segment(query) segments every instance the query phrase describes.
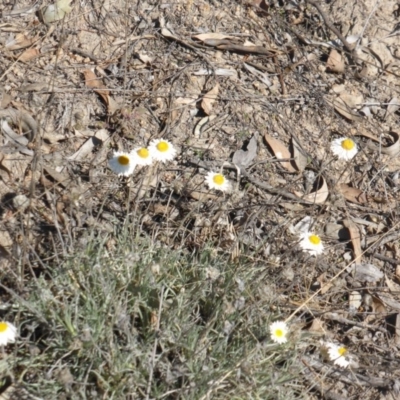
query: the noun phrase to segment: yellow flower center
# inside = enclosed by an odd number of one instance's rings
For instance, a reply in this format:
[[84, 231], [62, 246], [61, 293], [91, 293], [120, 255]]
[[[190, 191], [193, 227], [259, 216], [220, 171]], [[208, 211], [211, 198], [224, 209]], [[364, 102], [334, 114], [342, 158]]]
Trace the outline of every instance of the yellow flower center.
[[122, 155], [118, 157], [118, 163], [121, 165], [128, 165], [130, 161], [129, 157], [125, 155]]
[[215, 184], [220, 186], [223, 185], [223, 184], [225, 180], [224, 176], [221, 174], [217, 174], [213, 177], [213, 181]]
[[158, 151], [163, 152], [165, 152], [169, 150], [169, 144], [167, 142], [163, 141], [161, 142], [159, 142], [156, 147], [157, 147]]
[[321, 238], [320, 240], [319, 236], [315, 235], [310, 235], [309, 238], [310, 243], [314, 245], [319, 245], [321, 242]]
[[148, 158], [149, 156], [149, 152], [147, 148], [142, 148], [138, 150], [137, 149], [137, 153], [140, 158]]
[[355, 145], [355, 143], [350, 139], [346, 139], [342, 141], [341, 145], [344, 150], [349, 151], [353, 149]]
[[275, 334], [276, 337], [280, 337], [279, 338], [284, 336], [284, 334], [283, 330], [280, 329], [276, 329]]
[[347, 352], [347, 349], [344, 347], [340, 347], [338, 350], [339, 355], [342, 356]]
[[7, 330], [8, 326], [6, 322], [0, 322], [0, 333], [4, 333]]

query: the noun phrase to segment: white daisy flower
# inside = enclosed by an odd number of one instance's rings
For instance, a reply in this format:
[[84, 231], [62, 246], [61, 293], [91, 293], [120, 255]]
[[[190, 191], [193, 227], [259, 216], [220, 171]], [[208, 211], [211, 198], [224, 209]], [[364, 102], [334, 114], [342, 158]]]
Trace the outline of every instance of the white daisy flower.
[[147, 148], [141, 147], [143, 148], [137, 148], [132, 151], [131, 154], [133, 161], [136, 165], [143, 166], [151, 165], [153, 160], [152, 156], [148, 148]]
[[300, 238], [301, 240], [299, 244], [302, 249], [312, 255], [318, 255], [322, 253], [324, 249], [323, 243], [322, 242], [319, 236], [311, 232], [305, 232], [300, 234]]
[[112, 171], [118, 175], [128, 176], [132, 174], [136, 166], [132, 155], [128, 153], [122, 152], [114, 152], [113, 157], [109, 161], [109, 166]]
[[332, 343], [327, 343], [326, 346], [328, 354], [330, 360], [333, 361], [334, 365], [336, 365], [343, 368], [346, 368], [350, 363], [346, 357], [347, 351], [346, 347]]
[[17, 334], [17, 330], [15, 326], [12, 324], [8, 322], [1, 321], [0, 324], [0, 346], [4, 346], [8, 344], [9, 343], [14, 343]]
[[348, 161], [350, 160], [357, 154], [358, 150], [356, 143], [351, 139], [346, 137], [342, 138], [340, 138], [336, 139], [331, 142], [331, 149], [334, 154], [338, 156], [339, 159], [342, 159]]
[[205, 183], [206, 182], [210, 189], [216, 189], [222, 191], [229, 191], [231, 186], [229, 181], [226, 179], [224, 175], [220, 173], [210, 172], [206, 175], [205, 179]]
[[158, 139], [152, 141], [149, 146], [149, 151], [152, 157], [157, 161], [165, 162], [173, 160], [176, 155], [177, 151], [174, 146], [170, 142], [163, 139]]
[[276, 321], [270, 325], [270, 335], [272, 340], [277, 343], [282, 344], [286, 342], [287, 342], [287, 337], [289, 330], [287, 324], [283, 321]]

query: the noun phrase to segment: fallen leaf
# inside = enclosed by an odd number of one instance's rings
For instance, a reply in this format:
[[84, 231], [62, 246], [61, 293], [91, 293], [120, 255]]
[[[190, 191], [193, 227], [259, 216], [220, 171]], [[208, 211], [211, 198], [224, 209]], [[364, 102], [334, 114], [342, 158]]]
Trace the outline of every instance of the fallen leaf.
[[379, 299], [383, 304], [386, 310], [387, 307], [391, 307], [389, 308], [396, 310], [400, 310], [400, 304], [397, 300], [393, 299], [391, 294], [379, 292]]
[[8, 231], [6, 230], [0, 230], [0, 246], [4, 248], [7, 248], [13, 245], [13, 241]]
[[325, 179], [322, 176], [318, 178], [319, 188], [317, 191], [309, 193], [310, 194], [302, 194], [301, 192], [295, 191], [294, 194], [299, 197], [300, 197], [304, 200], [317, 204], [321, 204], [325, 202], [329, 194], [329, 190]]
[[396, 315], [395, 332], [395, 343], [398, 347], [400, 344], [400, 314], [398, 314]]
[[379, 142], [380, 140], [379, 138], [372, 133], [368, 131], [364, 128], [361, 126], [359, 127], [356, 128], [358, 129], [352, 129], [351, 131], [352, 135], [357, 136], [363, 136], [368, 138], [376, 142]]
[[347, 200], [354, 203], [359, 204], [364, 204], [368, 202], [367, 194], [359, 189], [350, 186], [346, 184], [339, 184], [339, 189], [341, 193], [345, 198]]
[[289, 150], [284, 143], [266, 133], [265, 132], [264, 137], [269, 147], [271, 148], [272, 152], [278, 160], [287, 160], [285, 161], [281, 161], [281, 165], [290, 172], [296, 172], [296, 170], [292, 165], [290, 161], [291, 157]]
[[211, 75], [222, 76], [233, 77], [237, 77], [237, 71], [233, 69], [218, 68], [214, 70], [208, 69], [201, 69], [197, 71], [193, 72], [193, 75], [198, 76], [207, 76]]
[[37, 133], [38, 129], [38, 125], [34, 118], [28, 113], [24, 111], [18, 110], [14, 108], [8, 108], [0, 111], [0, 119], [4, 119], [15, 127], [22, 132], [28, 136], [29, 141], [32, 141], [35, 137]]
[[394, 131], [390, 131], [388, 134], [391, 138], [394, 144], [387, 146], [382, 146], [382, 140], [362, 127], [359, 127], [358, 132], [354, 129], [354, 135], [358, 135], [366, 137], [370, 139], [379, 144], [376, 145], [371, 143], [370, 142], [368, 147], [375, 151], [377, 151], [390, 156], [397, 156], [400, 151], [400, 136], [398, 132]]
[[60, 184], [65, 188], [69, 187], [69, 186], [71, 182], [71, 178], [67, 172], [63, 173], [59, 172], [48, 166], [43, 166], [44, 171], [54, 180]]
[[167, 28], [163, 27], [161, 30], [161, 34], [165, 37], [170, 38], [175, 38], [175, 37]]
[[105, 141], [109, 138], [109, 134], [106, 129], [102, 129], [98, 131], [91, 137], [71, 156], [66, 159], [74, 161], [79, 161], [84, 159], [87, 160], [87, 158], [93, 151], [95, 147], [102, 145], [104, 141]]
[[381, 313], [387, 313], [387, 310], [385, 305], [379, 297], [372, 295], [372, 302], [371, 307], [373, 312], [376, 313], [380, 314]]
[[0, 87], [0, 109], [4, 109], [8, 107], [12, 100], [12, 98], [9, 94], [5, 92], [4, 88]]
[[216, 100], [218, 95], [219, 89], [219, 84], [217, 83], [214, 87], [213, 89], [212, 89], [204, 95], [202, 100], [201, 102], [201, 106], [206, 115], [210, 115], [211, 113], [213, 104]]
[[364, 263], [360, 263], [354, 265], [352, 270], [354, 279], [361, 282], [376, 282], [382, 279], [384, 275], [382, 272], [379, 268], [372, 264]]
[[40, 55], [40, 51], [36, 48], [32, 48], [25, 50], [18, 58], [19, 61], [25, 62], [35, 58], [39, 56]]
[[328, 292], [333, 285], [333, 283], [329, 281], [327, 283], [326, 280], [326, 271], [317, 278], [317, 281], [320, 285], [321, 286], [319, 292], [322, 294], [324, 294]]
[[342, 91], [339, 95], [339, 97], [347, 106], [349, 109], [357, 108], [362, 104], [364, 100], [364, 96], [360, 93], [357, 91], [347, 92], [349, 91]]
[[397, 97], [393, 97], [388, 104], [384, 119], [385, 118], [386, 120], [389, 115], [394, 113], [399, 109], [400, 105], [400, 101]]
[[351, 121], [361, 122], [363, 119], [360, 115], [349, 108], [345, 101], [339, 97], [338, 97], [333, 100], [331, 100], [325, 97], [325, 99], [326, 103], [335, 109], [338, 113], [346, 118]]
[[293, 158], [298, 171], [303, 172], [305, 169], [308, 163], [308, 161], [307, 157], [304, 153], [298, 142], [294, 139], [292, 138]]
[[309, 216], [305, 216], [304, 218], [299, 221], [296, 225], [290, 225], [289, 228], [289, 232], [295, 235], [300, 235], [298, 234], [309, 232], [314, 223], [313, 218]]
[[245, 63], [243, 64], [246, 69], [255, 76], [268, 87], [270, 87], [272, 86], [272, 82], [271, 81], [266, 74], [258, 70], [252, 66]]
[[239, 167], [246, 167], [253, 161], [257, 154], [257, 141], [258, 135], [256, 132], [249, 142], [246, 150], [242, 150], [242, 149], [236, 151], [233, 156], [232, 162]]
[[314, 318], [310, 327], [309, 326], [309, 331], [312, 332], [316, 332], [325, 333], [324, 324], [324, 322], [319, 318]]
[[344, 72], [345, 68], [345, 65], [344, 60], [342, 56], [337, 50], [333, 49], [332, 49], [329, 55], [326, 65], [328, 71], [336, 73], [340, 73]]
[[234, 39], [234, 37], [221, 33], [214, 33], [210, 32], [208, 33], [200, 34], [192, 36], [192, 38], [197, 39], [204, 42], [205, 40], [212, 39], [222, 40], [223, 39]]
[[400, 285], [396, 283], [385, 275], [385, 282], [387, 286], [392, 293], [400, 294]]
[[113, 99], [110, 95], [110, 92], [100, 79], [94, 74], [94, 72], [89, 69], [82, 70], [84, 77], [86, 86], [90, 88], [94, 89], [94, 91], [100, 95], [106, 104], [110, 114], [113, 114], [116, 110], [120, 108], [118, 104]]
[[11, 50], [9, 51], [19, 50], [30, 46], [35, 42], [36, 38], [31, 39], [27, 38], [24, 34], [20, 33], [13, 38], [7, 41], [5, 45], [6, 49]]
[[392, 131], [388, 133], [392, 138], [394, 143], [391, 145], [384, 147], [381, 148], [381, 152], [390, 156], [395, 156], [399, 154], [400, 150], [400, 134], [394, 131]]
[[71, 0], [58, 0], [55, 4], [51, 4], [45, 7], [41, 10], [43, 22], [47, 24], [58, 21], [63, 19], [66, 14], [70, 13], [72, 9], [70, 6]]
[[196, 125], [194, 131], [194, 135], [196, 138], [200, 138], [203, 132], [203, 128], [210, 122], [216, 118], [216, 116], [214, 115], [212, 116], [208, 116], [201, 119]]
[[358, 310], [362, 303], [362, 296], [359, 292], [355, 291], [354, 291], [350, 293], [349, 298], [349, 310], [350, 312], [354, 312]]
[[361, 239], [359, 230], [357, 226], [353, 221], [346, 219], [344, 221], [343, 219], [343, 224], [349, 231], [350, 236], [353, 247], [354, 255], [354, 260], [356, 263], [361, 261], [362, 256], [361, 243]]

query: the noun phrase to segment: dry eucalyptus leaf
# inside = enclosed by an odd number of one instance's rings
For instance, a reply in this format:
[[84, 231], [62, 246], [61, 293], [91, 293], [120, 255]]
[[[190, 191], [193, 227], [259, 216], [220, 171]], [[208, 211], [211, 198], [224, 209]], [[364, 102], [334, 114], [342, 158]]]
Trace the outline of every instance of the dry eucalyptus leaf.
[[350, 293], [349, 298], [349, 310], [350, 312], [358, 310], [362, 303], [362, 297], [360, 293], [356, 291], [354, 291]]
[[290, 161], [291, 155], [289, 151], [289, 150], [284, 143], [279, 140], [274, 138], [266, 133], [265, 132], [264, 137], [267, 143], [271, 149], [273, 153], [278, 160], [281, 160], [283, 159], [288, 161], [281, 161], [281, 165], [290, 172], [296, 172], [296, 169], [291, 165]]
[[340, 99], [344, 101], [344, 102], [350, 109], [357, 108], [363, 103], [364, 99], [363, 95], [360, 93], [356, 91], [351, 92], [351, 93], [347, 91], [342, 91], [339, 96]]
[[112, 114], [120, 108], [119, 104], [115, 102], [115, 100], [110, 96], [110, 92], [100, 79], [94, 74], [94, 72], [89, 69], [82, 70], [84, 77], [86, 86], [90, 88], [94, 89], [94, 91], [100, 95], [106, 104], [108, 109], [108, 113]]
[[371, 307], [373, 312], [376, 313], [387, 313], [387, 310], [385, 305], [382, 301], [378, 296], [372, 296], [372, 302]]
[[290, 225], [289, 228], [289, 232], [295, 235], [297, 235], [303, 233], [309, 232], [314, 223], [314, 222], [313, 218], [309, 216], [306, 216], [295, 225]]
[[11, 237], [7, 230], [0, 230], [0, 246], [6, 248], [12, 246], [13, 242]]
[[25, 50], [18, 58], [19, 61], [26, 62], [32, 59], [36, 58], [40, 55], [40, 51], [36, 48], [32, 48]]
[[385, 308], [389, 307], [392, 309], [396, 310], [400, 310], [400, 304], [397, 300], [393, 299], [392, 295], [387, 293], [380, 292], [379, 295], [379, 299]]
[[12, 99], [12, 98], [9, 94], [4, 91], [4, 88], [0, 87], [0, 109], [5, 109], [11, 103]]
[[294, 162], [297, 168], [300, 172], [304, 171], [308, 163], [307, 157], [297, 142], [297, 141], [292, 138], [293, 156]]
[[367, 196], [364, 192], [359, 189], [350, 186], [346, 184], [339, 184], [339, 189], [341, 193], [345, 198], [347, 200], [354, 203], [359, 204], [363, 204], [368, 202]]
[[363, 136], [368, 138], [376, 142], [379, 142], [380, 140], [379, 138], [372, 133], [368, 131], [364, 128], [361, 126], [360, 126], [356, 128], [358, 129], [351, 129], [351, 134], [354, 136]]
[[200, 34], [192, 36], [192, 38], [197, 39], [204, 42], [205, 40], [212, 39], [222, 40], [223, 39], [234, 39], [234, 37], [221, 33], [214, 33], [210, 32], [208, 33]]
[[354, 255], [354, 260], [356, 263], [361, 261], [362, 256], [361, 243], [361, 239], [359, 230], [356, 224], [350, 220], [346, 219], [347, 220], [343, 220], [343, 225], [348, 229], [353, 247]]
[[71, 179], [70, 175], [66, 172], [65, 173], [59, 172], [48, 166], [43, 166], [45, 172], [53, 179], [60, 184], [65, 188], [68, 187], [71, 183]]
[[392, 131], [388, 134], [393, 137], [392, 138], [394, 143], [393, 144], [386, 147], [382, 147], [381, 150], [382, 153], [391, 156], [395, 156], [399, 154], [400, 150], [400, 137], [399, 133], [395, 132], [396, 131]]
[[272, 86], [272, 82], [271, 81], [266, 74], [258, 70], [252, 66], [245, 63], [243, 64], [246, 69], [254, 75], [262, 82], [268, 87], [270, 87]]
[[363, 119], [361, 116], [349, 108], [345, 101], [339, 97], [332, 100], [325, 98], [326, 102], [335, 109], [338, 113], [346, 118], [351, 121], [361, 122]]
[[384, 275], [382, 271], [377, 267], [372, 264], [364, 263], [358, 263], [360, 264], [355, 264], [353, 267], [353, 276], [355, 280], [362, 282], [369, 282], [371, 283], [376, 282], [382, 279]]
[[395, 343], [398, 347], [400, 344], [400, 314], [398, 314], [396, 315], [395, 332]]
[[381, 139], [380, 139], [371, 133], [362, 128], [359, 129], [358, 135], [364, 136], [371, 139], [378, 144], [368, 143], [368, 147], [373, 150], [391, 156], [395, 156], [399, 154], [400, 150], [400, 136], [398, 132], [392, 131], [387, 134], [392, 137], [393, 144], [385, 147], [381, 145]]
[[246, 167], [253, 161], [257, 154], [257, 141], [258, 135], [256, 132], [249, 142], [247, 146], [247, 150], [243, 150], [241, 149], [236, 151], [233, 156], [232, 163], [240, 167]]
[[386, 113], [384, 118], [387, 119], [387, 117], [391, 114], [395, 113], [400, 107], [400, 100], [396, 97], [395, 97], [391, 99], [387, 107]]
[[340, 73], [344, 72], [345, 68], [345, 65], [344, 60], [342, 56], [337, 50], [333, 49], [332, 49], [329, 55], [326, 65], [328, 71], [336, 73]]
[[203, 132], [203, 128], [210, 122], [216, 118], [215, 114], [211, 116], [208, 116], [201, 119], [196, 125], [194, 131], [194, 135], [196, 138], [200, 138]]
[[8, 108], [0, 111], [0, 119], [4, 119], [27, 135], [30, 141], [33, 140], [38, 130], [38, 125], [34, 118], [29, 114], [27, 112], [18, 110], [13, 108]]
[[42, 11], [42, 16], [43, 22], [47, 24], [58, 21], [63, 19], [66, 14], [70, 13], [72, 9], [70, 6], [70, 4], [72, 0], [60, 0], [53, 4], [49, 5], [43, 8]]
[[161, 30], [161, 34], [165, 37], [170, 38], [175, 38], [175, 37], [167, 28], [163, 27]]
[[325, 325], [323, 321], [319, 318], [314, 318], [311, 325], [309, 329], [310, 332], [325, 333], [324, 325]]
[[400, 285], [396, 283], [385, 275], [385, 282], [390, 291], [397, 294], [400, 294]]
[[109, 139], [109, 134], [106, 129], [102, 129], [98, 131], [83, 144], [72, 156], [68, 157], [69, 160], [78, 161], [84, 160], [88, 161], [88, 156], [93, 152], [94, 148], [103, 144], [103, 142]]
[[212, 107], [217, 98], [219, 90], [219, 84], [217, 83], [214, 87], [214, 88], [207, 92], [204, 96], [201, 102], [201, 106], [205, 114], [210, 115], [212, 111]]
[[19, 50], [30, 46], [35, 42], [36, 38], [31, 39], [27, 38], [24, 34], [20, 33], [13, 38], [8, 40], [7, 41], [5, 45], [6, 49], [13, 51], [14, 50]]
[[218, 68], [214, 70], [208, 69], [201, 69], [197, 71], [193, 72], [193, 75], [198, 76], [207, 76], [211, 75], [222, 76], [233, 77], [237, 77], [237, 71], [233, 69], [222, 68]]
[[329, 194], [329, 190], [325, 179], [322, 176], [316, 179], [319, 179], [319, 188], [317, 191], [309, 193], [310, 194], [302, 194], [301, 192], [295, 191], [294, 194], [299, 197], [300, 197], [304, 200], [317, 204], [321, 204], [325, 202]]

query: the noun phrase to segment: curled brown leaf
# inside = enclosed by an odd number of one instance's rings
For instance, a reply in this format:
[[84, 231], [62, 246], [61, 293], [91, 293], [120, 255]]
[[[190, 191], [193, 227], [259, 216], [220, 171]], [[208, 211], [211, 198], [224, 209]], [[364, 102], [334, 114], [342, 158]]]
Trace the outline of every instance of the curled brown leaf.
[[322, 176], [318, 178], [319, 180], [319, 188], [314, 192], [312, 192], [308, 194], [302, 194], [301, 192], [295, 191], [296, 196], [300, 197], [304, 200], [317, 204], [321, 204], [325, 202], [329, 194], [329, 190], [325, 179]]

